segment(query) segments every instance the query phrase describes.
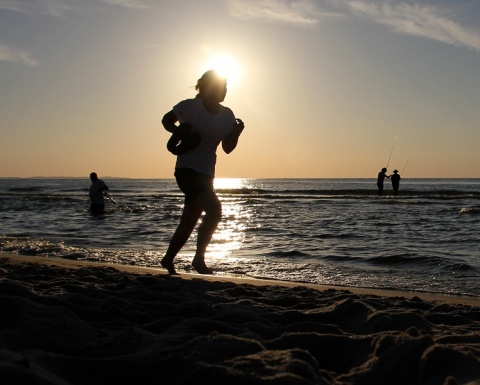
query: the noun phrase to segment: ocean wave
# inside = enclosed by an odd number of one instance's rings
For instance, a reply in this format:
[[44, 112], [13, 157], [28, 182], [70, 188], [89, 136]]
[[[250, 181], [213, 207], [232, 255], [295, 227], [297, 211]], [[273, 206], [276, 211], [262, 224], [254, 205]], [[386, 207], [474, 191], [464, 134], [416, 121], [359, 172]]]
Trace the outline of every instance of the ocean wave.
[[307, 259], [313, 256], [310, 256], [312, 255], [296, 250], [291, 250], [287, 251], [278, 251], [267, 253], [264, 255], [279, 258], [298, 258]]
[[480, 214], [480, 207], [463, 207], [465, 208], [461, 208], [460, 211], [461, 213], [472, 214]]
[[15, 187], [9, 188], [5, 191], [18, 193], [21, 192], [35, 192], [42, 191], [43, 189], [39, 187], [31, 186], [27, 186], [29, 187]]
[[[241, 189], [216, 189], [216, 193], [222, 199], [233, 197], [237, 198], [242, 197], [248, 199], [248, 202], [253, 202], [257, 199], [264, 200], [273, 200], [286, 203], [295, 201], [333, 199], [340, 200], [365, 199], [394, 204], [403, 203], [424, 203], [428, 201], [457, 200], [480, 200], [480, 195], [467, 191], [428, 191], [406, 190], [395, 196], [389, 191], [385, 192], [383, 196], [379, 197], [375, 189], [348, 189], [326, 190], [321, 189], [311, 190], [279, 190], [281, 191], [243, 188]], [[31, 200], [40, 199], [88, 199], [88, 191], [78, 190], [55, 190], [50, 191], [35, 187], [18, 187], [0, 191], [0, 199], [10, 199], [14, 196], [19, 197], [24, 196]], [[171, 198], [176, 199], [183, 196], [179, 189], [174, 190], [141, 192], [123, 190], [117, 191], [112, 189], [111, 196], [116, 200], [122, 200], [129, 201], [133, 199], [148, 201]]]
[[440, 259], [436, 257], [414, 256], [407, 253], [403, 253], [403, 254], [383, 256], [371, 257], [365, 259], [365, 262], [376, 265], [392, 266], [397, 265], [410, 265], [418, 267], [422, 265], [427, 266], [436, 266], [440, 263]]

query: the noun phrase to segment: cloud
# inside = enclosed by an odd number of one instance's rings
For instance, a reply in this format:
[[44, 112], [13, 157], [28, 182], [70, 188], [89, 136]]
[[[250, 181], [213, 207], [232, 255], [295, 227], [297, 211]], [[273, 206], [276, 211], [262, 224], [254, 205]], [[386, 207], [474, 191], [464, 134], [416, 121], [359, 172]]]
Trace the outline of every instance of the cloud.
[[246, 20], [251, 19], [260, 19], [291, 24], [304, 25], [308, 26], [316, 24], [325, 18], [338, 17], [340, 14], [328, 12], [321, 12], [316, 2], [309, 0], [259, 0], [255, 1], [247, 0], [227, 0], [227, 3], [230, 15], [237, 18]]
[[98, 8], [98, 5], [102, 3], [114, 6], [119, 6], [134, 9], [147, 8], [143, 0], [0, 0], [0, 11], [3, 10], [27, 14], [43, 14], [53, 16], [63, 16], [66, 12], [73, 11], [78, 11], [82, 9], [93, 9]]
[[129, 8], [144, 8], [148, 7], [141, 1], [137, 0], [101, 0], [104, 2], [110, 5], [119, 6]]
[[0, 44], [0, 61], [3, 61], [23, 64], [29, 66], [37, 66], [39, 63], [31, 57], [30, 53], [24, 51], [16, 50], [4, 44]]
[[342, 3], [357, 15], [366, 17], [377, 23], [385, 25], [391, 28], [395, 32], [403, 34], [421, 37], [457, 46], [463, 46], [480, 52], [480, 31], [467, 28], [447, 17], [446, 8], [441, 8], [432, 6], [401, 2], [395, 1], [378, 3], [378, 2], [355, 0], [347, 0]]
[[22, 13], [35, 14], [46, 14], [54, 16], [59, 16], [63, 15], [67, 11], [72, 10], [72, 7], [70, 5], [71, 0], [0, 0], [0, 10], [4, 10]]
[[[359, 0], [256, 0], [226, 0], [230, 15], [244, 20], [257, 19], [300, 25], [314, 25], [326, 19], [352, 17], [362, 17], [379, 24], [385, 25], [396, 33], [425, 38], [448, 44], [480, 51], [480, 31], [463, 25], [451, 18], [454, 9], [459, 12], [465, 9], [457, 5], [455, 1], [451, 2], [450, 8], [445, 5], [441, 7], [435, 6], [434, 2], [428, 6], [425, 2], [391, 0], [387, 1]], [[448, 13], [449, 8], [452, 13]]]

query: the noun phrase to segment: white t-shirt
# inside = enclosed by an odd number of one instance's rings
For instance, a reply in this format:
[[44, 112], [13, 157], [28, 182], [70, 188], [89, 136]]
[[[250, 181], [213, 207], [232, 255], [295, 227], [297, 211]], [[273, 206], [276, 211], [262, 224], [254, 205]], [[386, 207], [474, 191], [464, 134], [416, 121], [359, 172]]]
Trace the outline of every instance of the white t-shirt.
[[235, 117], [233, 113], [228, 107], [222, 105], [218, 114], [212, 114], [206, 111], [200, 98], [183, 100], [172, 108], [180, 123], [189, 123], [192, 127], [193, 131], [197, 133], [201, 136], [201, 141], [199, 145], [190, 151], [177, 156], [176, 168], [190, 168], [201, 173], [213, 176], [215, 175], [216, 156], [216, 149], [223, 139], [233, 131], [235, 121]]
[[92, 183], [89, 190], [89, 194], [91, 202], [97, 204], [105, 204], [103, 192], [104, 191], [109, 189], [103, 180], [98, 179], [93, 182]]

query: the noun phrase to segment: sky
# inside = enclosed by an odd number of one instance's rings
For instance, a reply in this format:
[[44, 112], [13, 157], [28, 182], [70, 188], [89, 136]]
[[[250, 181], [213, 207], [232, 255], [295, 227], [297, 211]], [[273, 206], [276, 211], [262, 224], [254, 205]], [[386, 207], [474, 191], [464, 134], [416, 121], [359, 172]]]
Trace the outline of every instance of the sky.
[[216, 177], [237, 178], [375, 178], [380, 168], [398, 169], [404, 178], [480, 178], [480, 0], [401, 0], [393, 1], [349, 0], [0, 0], [0, 177], [68, 176], [83, 177], [95, 170], [100, 177], [172, 178], [176, 158], [165, 149], [169, 134], [161, 124], [162, 116], [181, 100], [194, 97], [196, 80], [210, 67], [226, 73], [229, 91], [224, 102], [246, 125], [236, 150], [227, 156], [219, 146]]

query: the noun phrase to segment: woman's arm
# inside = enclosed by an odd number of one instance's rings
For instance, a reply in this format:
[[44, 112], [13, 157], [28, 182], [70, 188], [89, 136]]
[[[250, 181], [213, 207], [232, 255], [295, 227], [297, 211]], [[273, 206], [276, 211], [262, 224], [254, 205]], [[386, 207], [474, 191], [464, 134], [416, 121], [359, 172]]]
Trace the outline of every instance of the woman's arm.
[[235, 149], [238, 143], [238, 139], [244, 128], [244, 124], [242, 120], [240, 119], [236, 119], [233, 130], [222, 142], [222, 147], [225, 153], [229, 154], [230, 153]]
[[173, 110], [170, 110], [172, 111], [167, 112], [162, 119], [162, 124], [167, 131], [171, 133], [173, 133], [177, 127], [176, 122], [178, 122], [178, 119], [175, 114]]

